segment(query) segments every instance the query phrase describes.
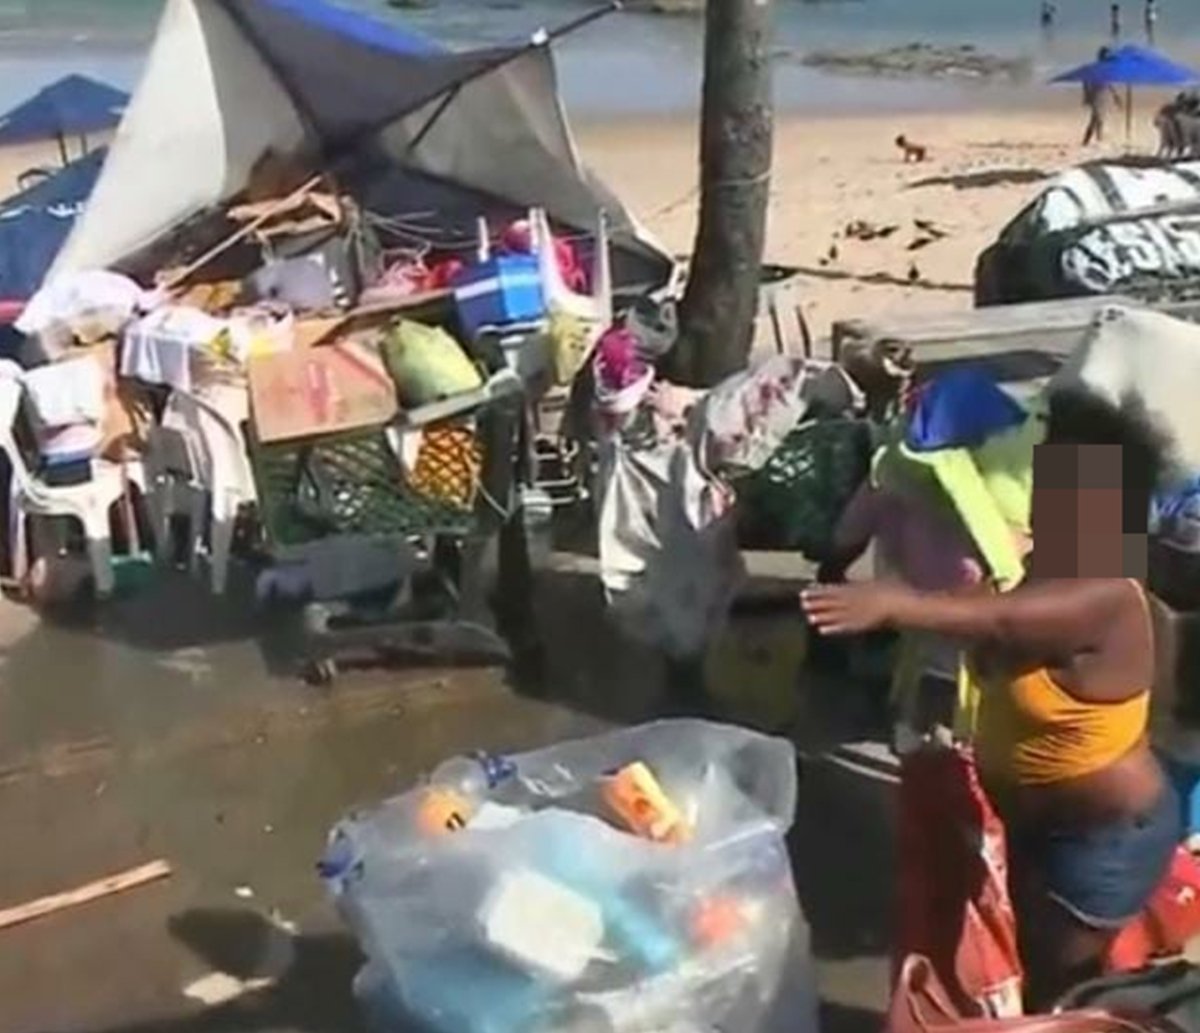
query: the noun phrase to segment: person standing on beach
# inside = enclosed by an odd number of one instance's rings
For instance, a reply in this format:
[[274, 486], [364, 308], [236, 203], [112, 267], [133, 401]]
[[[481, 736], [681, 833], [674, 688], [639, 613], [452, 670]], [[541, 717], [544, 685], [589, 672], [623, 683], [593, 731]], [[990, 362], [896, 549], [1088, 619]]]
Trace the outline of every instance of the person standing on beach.
[[1118, 0], [1114, 0], [1110, 9], [1110, 24], [1112, 39], [1115, 41], [1119, 41], [1121, 37], [1121, 7]]
[[[1090, 113], [1083, 140], [1083, 147], [1103, 140], [1105, 120], [1111, 103], [1119, 108], [1122, 100], [1113, 85], [1097, 78], [1084, 80], [1082, 84], [1083, 103]], [[1098, 61], [1108, 60], [1113, 54], [1108, 47], [1102, 47], [1098, 54]]]
[[1154, 45], [1155, 41], [1157, 17], [1157, 4], [1156, 0], [1145, 0], [1145, 7], [1144, 11], [1145, 23], [1145, 29], [1147, 41], [1150, 45]]
[[1040, 23], [1044, 32], [1048, 33], [1053, 30], [1057, 14], [1057, 9], [1055, 4], [1050, 0], [1044, 0], [1041, 7]]

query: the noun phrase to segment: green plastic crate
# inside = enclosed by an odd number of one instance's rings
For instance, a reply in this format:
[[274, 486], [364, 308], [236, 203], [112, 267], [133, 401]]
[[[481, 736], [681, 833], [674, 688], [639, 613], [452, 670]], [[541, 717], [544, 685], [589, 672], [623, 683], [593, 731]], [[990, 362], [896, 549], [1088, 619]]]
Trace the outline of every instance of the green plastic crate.
[[382, 427], [311, 439], [268, 444], [254, 443], [251, 457], [259, 498], [260, 516], [268, 542], [277, 546], [295, 546], [333, 534], [400, 535], [459, 535], [471, 533], [476, 527], [476, 513], [419, 494], [405, 484], [401, 467], [390, 447]]
[[738, 495], [738, 538], [744, 548], [774, 551], [798, 551], [811, 560], [820, 561], [828, 557], [838, 519], [869, 472], [873, 441], [871, 423], [860, 419], [829, 419], [805, 424], [791, 433], [761, 469], [733, 481]]

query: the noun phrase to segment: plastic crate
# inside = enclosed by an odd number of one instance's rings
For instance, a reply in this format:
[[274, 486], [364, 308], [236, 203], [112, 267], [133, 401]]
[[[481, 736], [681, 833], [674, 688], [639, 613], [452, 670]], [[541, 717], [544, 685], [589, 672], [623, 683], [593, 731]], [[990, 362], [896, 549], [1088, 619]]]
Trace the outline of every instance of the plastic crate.
[[260, 518], [269, 543], [276, 546], [297, 545], [332, 534], [428, 535], [433, 534], [464, 535], [476, 529], [474, 510], [421, 495], [405, 482], [403, 471], [389, 444], [383, 427], [306, 440], [253, 445], [252, 460], [259, 497]]
[[858, 487], [869, 474], [873, 438], [869, 421], [850, 419], [835, 419], [812, 422], [794, 430], [760, 470], [734, 481], [738, 496], [738, 540], [744, 548], [798, 551], [811, 560], [823, 560], [829, 552], [838, 519]]

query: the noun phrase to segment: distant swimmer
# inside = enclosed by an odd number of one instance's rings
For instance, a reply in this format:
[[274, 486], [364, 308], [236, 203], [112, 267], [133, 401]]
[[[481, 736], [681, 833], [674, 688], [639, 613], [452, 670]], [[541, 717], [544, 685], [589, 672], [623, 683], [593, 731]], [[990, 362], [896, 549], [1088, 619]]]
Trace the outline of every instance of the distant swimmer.
[[1042, 29], [1048, 31], [1054, 28], [1057, 16], [1057, 6], [1050, 0], [1043, 0], [1041, 7], [1040, 22]]

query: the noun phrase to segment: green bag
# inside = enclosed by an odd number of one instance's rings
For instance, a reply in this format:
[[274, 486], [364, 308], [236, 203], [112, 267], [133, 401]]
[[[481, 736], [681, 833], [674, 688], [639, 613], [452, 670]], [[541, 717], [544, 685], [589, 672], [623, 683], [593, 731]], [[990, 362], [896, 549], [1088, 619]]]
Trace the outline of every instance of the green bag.
[[837, 522], [852, 496], [869, 474], [873, 441], [870, 423], [860, 419], [829, 419], [805, 424], [792, 432], [761, 469], [733, 483], [738, 495], [738, 536], [741, 547], [774, 551], [799, 551], [808, 559], [819, 562], [828, 556]]
[[396, 385], [398, 396], [405, 407], [413, 408], [479, 388], [483, 383], [482, 375], [453, 337], [443, 329], [401, 319], [387, 331], [382, 348], [385, 364]]

